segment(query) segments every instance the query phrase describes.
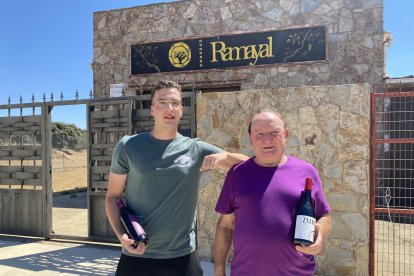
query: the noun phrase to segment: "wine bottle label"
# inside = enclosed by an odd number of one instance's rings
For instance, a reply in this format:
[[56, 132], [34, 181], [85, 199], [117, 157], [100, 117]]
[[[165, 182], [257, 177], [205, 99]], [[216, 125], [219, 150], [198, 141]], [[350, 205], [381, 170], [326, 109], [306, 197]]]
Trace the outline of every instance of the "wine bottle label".
[[294, 239], [300, 239], [307, 240], [313, 243], [314, 241], [315, 227], [316, 219], [312, 217], [302, 215], [298, 215], [296, 218], [296, 222]]
[[146, 234], [144, 230], [140, 224], [138, 222], [136, 216], [130, 214], [128, 215], [132, 225], [134, 228], [137, 234], [140, 235]]

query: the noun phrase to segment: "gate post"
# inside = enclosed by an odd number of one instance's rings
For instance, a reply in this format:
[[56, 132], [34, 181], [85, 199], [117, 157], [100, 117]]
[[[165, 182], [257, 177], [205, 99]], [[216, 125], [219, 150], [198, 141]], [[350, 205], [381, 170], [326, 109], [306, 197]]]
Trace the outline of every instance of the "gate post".
[[51, 120], [50, 115], [52, 107], [43, 102], [41, 109], [42, 116], [41, 121], [41, 126], [42, 148], [42, 198], [43, 217], [45, 218], [44, 229], [43, 231], [45, 239], [50, 239], [52, 228], [52, 200], [51, 173], [52, 170], [51, 165]]

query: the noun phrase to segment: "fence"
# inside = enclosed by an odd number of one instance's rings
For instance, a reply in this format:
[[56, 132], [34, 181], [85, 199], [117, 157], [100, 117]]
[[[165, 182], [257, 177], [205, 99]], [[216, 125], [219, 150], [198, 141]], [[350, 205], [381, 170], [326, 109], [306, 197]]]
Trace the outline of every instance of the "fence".
[[371, 100], [371, 108], [372, 112], [371, 121], [371, 199], [370, 258], [370, 267], [371, 275], [410, 275], [414, 275], [414, 92], [398, 92], [373, 93]]

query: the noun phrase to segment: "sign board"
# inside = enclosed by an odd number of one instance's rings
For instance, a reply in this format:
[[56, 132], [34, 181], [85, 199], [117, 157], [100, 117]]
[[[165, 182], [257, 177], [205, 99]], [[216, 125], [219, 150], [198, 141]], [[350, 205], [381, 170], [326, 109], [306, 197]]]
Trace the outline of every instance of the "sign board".
[[161, 72], [171, 72], [246, 66], [251, 66], [284, 63], [326, 60], [326, 28], [322, 26], [313, 27], [238, 34], [209, 37], [204, 38], [131, 45], [131, 74], [147, 74]]
[[124, 96], [122, 94], [125, 88], [124, 89], [124, 84], [110, 84], [110, 97], [120, 97]]

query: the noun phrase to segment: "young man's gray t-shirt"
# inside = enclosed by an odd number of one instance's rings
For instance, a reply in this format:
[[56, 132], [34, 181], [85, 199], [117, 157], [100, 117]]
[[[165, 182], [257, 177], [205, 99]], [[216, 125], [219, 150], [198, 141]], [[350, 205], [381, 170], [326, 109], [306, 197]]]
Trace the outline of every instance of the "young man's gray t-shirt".
[[195, 217], [198, 196], [199, 182], [201, 174], [199, 170], [205, 156], [223, 151], [221, 149], [204, 142], [180, 135], [172, 140], [159, 140], [152, 137], [148, 132], [130, 136], [126, 136], [116, 145], [112, 159], [111, 172], [117, 174], [128, 174], [126, 189], [126, 206], [137, 215], [143, 216], [142, 225], [148, 234], [150, 242], [143, 255], [134, 255], [123, 249], [123, 253], [127, 255], [150, 258], [173, 258], [187, 255], [195, 250]]

